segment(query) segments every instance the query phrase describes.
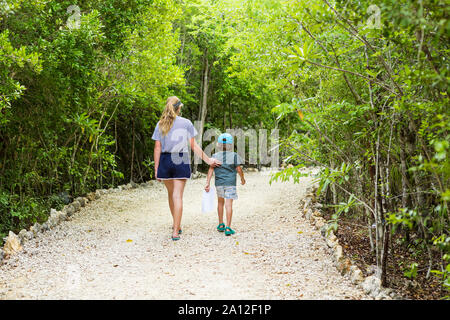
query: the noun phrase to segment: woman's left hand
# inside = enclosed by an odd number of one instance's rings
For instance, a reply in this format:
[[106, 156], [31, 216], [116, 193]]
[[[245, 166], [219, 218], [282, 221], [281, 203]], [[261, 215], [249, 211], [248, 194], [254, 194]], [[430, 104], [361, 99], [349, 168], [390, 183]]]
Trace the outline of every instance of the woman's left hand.
[[218, 160], [214, 158], [209, 158], [207, 163], [212, 167], [216, 167], [221, 165], [222, 163]]

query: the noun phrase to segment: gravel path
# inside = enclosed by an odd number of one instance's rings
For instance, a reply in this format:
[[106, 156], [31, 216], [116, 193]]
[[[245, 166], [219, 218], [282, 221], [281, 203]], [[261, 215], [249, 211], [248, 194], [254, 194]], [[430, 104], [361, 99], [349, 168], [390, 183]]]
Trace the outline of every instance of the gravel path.
[[246, 186], [238, 186], [239, 199], [234, 204], [233, 224], [236, 234], [229, 237], [216, 231], [217, 217], [216, 213], [204, 214], [200, 212], [202, 190], [206, 179], [190, 180], [185, 189], [181, 240], [176, 242], [170, 239], [172, 222], [167, 202], [165, 189], [161, 183], [154, 183], [151, 187], [134, 189], [108, 194], [84, 207], [67, 221], [26, 243], [23, 252], [9, 259], [0, 269], [0, 299], [367, 299], [363, 293], [340, 275], [334, 267], [326, 246], [320, 235], [299, 213], [299, 202], [311, 180], [304, 177], [300, 184], [286, 183], [274, 183], [269, 186], [269, 176], [256, 173], [246, 173]]

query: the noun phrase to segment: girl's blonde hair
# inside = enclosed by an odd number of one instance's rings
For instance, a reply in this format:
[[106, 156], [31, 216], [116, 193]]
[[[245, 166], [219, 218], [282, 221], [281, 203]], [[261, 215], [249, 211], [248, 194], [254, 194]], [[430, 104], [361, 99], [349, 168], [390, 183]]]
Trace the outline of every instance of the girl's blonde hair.
[[176, 117], [179, 113], [180, 109], [183, 104], [181, 103], [180, 99], [175, 96], [172, 96], [167, 99], [165, 108], [161, 116], [159, 123], [159, 129], [163, 136], [167, 135], [167, 134], [170, 130]]

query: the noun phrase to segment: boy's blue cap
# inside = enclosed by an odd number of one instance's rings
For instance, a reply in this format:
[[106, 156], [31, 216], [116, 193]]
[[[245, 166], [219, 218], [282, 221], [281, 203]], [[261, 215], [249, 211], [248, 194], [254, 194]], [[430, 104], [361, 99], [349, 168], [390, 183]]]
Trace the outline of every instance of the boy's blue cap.
[[218, 138], [218, 143], [227, 144], [233, 144], [233, 137], [228, 133], [222, 133]]

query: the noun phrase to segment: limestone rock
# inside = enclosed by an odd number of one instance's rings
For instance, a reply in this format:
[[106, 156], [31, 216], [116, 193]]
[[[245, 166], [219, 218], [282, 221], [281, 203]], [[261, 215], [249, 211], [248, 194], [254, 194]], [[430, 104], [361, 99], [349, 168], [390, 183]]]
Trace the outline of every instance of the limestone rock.
[[78, 201], [74, 201], [70, 204], [73, 206], [75, 212], [79, 211], [81, 207], [81, 205]]
[[59, 213], [60, 221], [63, 221], [67, 220], [67, 213], [63, 211], [62, 211], [60, 212]]
[[28, 231], [26, 235], [27, 240], [29, 240], [33, 239], [34, 235], [33, 232], [29, 231]]
[[367, 267], [366, 271], [368, 275], [371, 275], [376, 274], [378, 269], [376, 265], [369, 265], [371, 266]]
[[334, 234], [333, 232], [332, 233], [331, 231], [326, 239], [326, 243], [328, 247], [332, 248], [336, 246], [337, 244], [337, 238]]
[[33, 234], [33, 235], [37, 235], [40, 231], [41, 233], [42, 228], [40, 224], [39, 223], [35, 223], [31, 228], [30, 226], [30, 232], [34, 233]]
[[138, 188], [139, 186], [139, 184], [135, 183], [137, 182], [131, 181], [130, 184], [132, 188]]
[[22, 243], [23, 243], [27, 240], [26, 236], [27, 234], [27, 230], [23, 229], [19, 232], [18, 236], [21, 242]]
[[19, 252], [23, 249], [20, 243], [20, 240], [18, 236], [11, 231], [10, 231], [6, 241], [4, 245], [4, 253], [9, 256]]
[[58, 223], [59, 222], [55, 215], [51, 215], [48, 219], [46, 223], [47, 223], [48, 227], [51, 228], [55, 227]]
[[365, 293], [370, 295], [374, 297], [378, 296], [381, 290], [381, 281], [378, 277], [374, 276], [368, 276], [361, 285], [362, 289], [366, 292]]
[[326, 220], [324, 218], [320, 217], [316, 217], [315, 222], [315, 224], [316, 228], [320, 230], [322, 227], [323, 226], [326, 224]]
[[83, 207], [87, 204], [86, 203], [83, 197], [78, 197], [74, 200], [76, 201], [81, 205], [79, 206]]
[[96, 198], [96, 194], [93, 192], [91, 192], [87, 194], [87, 199], [90, 201], [94, 201]]
[[311, 217], [312, 213], [312, 210], [311, 209], [307, 209], [306, 213], [305, 214], [306, 219], [309, 221]]
[[351, 266], [350, 268], [351, 276], [351, 282], [354, 284], [359, 284], [363, 282], [364, 281], [364, 277], [361, 270], [355, 266]]
[[337, 262], [337, 268], [341, 275], [345, 275], [349, 273], [350, 271], [351, 265], [352, 267], [350, 260], [347, 258], [342, 258], [341, 260]]
[[334, 248], [334, 258], [337, 263], [342, 262], [344, 257], [343, 252], [342, 246], [338, 244]]
[[304, 201], [304, 205], [303, 209], [305, 212], [308, 208], [311, 201], [311, 199], [309, 198], [303, 198], [305, 199]]
[[67, 215], [69, 218], [72, 214], [73, 216], [73, 214], [75, 211], [72, 205], [69, 205], [65, 206], [63, 210]]
[[324, 206], [320, 203], [315, 203], [314, 206], [315, 208], [319, 209], [323, 207]]

